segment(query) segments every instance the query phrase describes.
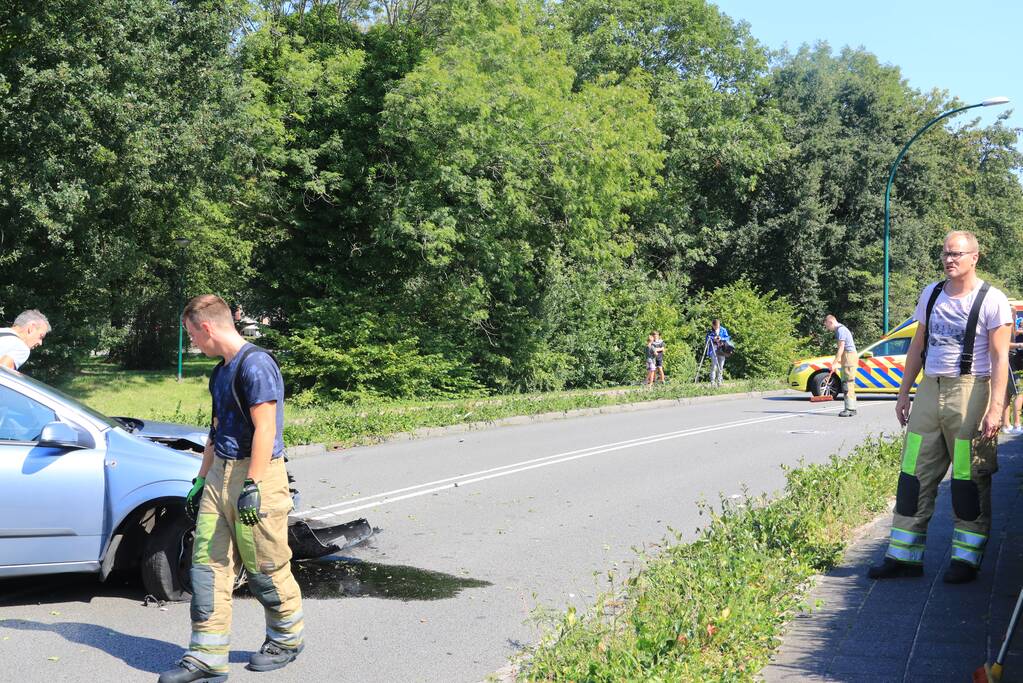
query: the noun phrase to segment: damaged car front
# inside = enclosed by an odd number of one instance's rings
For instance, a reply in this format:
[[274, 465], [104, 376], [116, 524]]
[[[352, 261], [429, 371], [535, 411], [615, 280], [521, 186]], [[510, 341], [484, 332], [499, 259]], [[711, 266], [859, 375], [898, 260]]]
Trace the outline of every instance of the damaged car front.
[[[206, 432], [203, 428], [129, 418], [109, 418], [42, 382], [0, 367], [0, 578], [70, 572], [95, 572], [104, 580], [114, 571], [139, 572], [147, 593], [161, 600], [187, 599], [194, 523], [184, 515], [183, 501], [199, 468]], [[305, 520], [293, 518], [289, 520], [289, 539], [295, 560], [320, 557], [366, 539], [372, 532], [365, 520], [315, 530]]]

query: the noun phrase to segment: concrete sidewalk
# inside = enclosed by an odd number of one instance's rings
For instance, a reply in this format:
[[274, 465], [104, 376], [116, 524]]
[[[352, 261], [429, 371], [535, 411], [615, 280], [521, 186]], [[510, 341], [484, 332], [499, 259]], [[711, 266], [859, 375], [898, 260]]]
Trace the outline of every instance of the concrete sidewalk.
[[[1002, 436], [999, 451], [999, 472], [993, 477], [993, 528], [978, 581], [960, 586], [945, 585], [940, 579], [950, 560], [952, 526], [949, 480], [940, 485], [936, 510], [929, 527], [924, 577], [873, 582], [865, 577], [868, 566], [881, 562], [885, 552], [891, 518], [888, 513], [873, 523], [848, 552], [840, 565], [819, 580], [806, 601], [811, 606], [823, 601], [819, 610], [796, 617], [788, 626], [780, 649], [760, 676], [769, 683], [804, 681], [839, 681], [851, 683], [970, 681], [972, 672], [986, 661], [994, 662], [1023, 580], [1023, 436]], [[1023, 632], [1018, 634], [1006, 660], [1003, 682], [1023, 681]]]

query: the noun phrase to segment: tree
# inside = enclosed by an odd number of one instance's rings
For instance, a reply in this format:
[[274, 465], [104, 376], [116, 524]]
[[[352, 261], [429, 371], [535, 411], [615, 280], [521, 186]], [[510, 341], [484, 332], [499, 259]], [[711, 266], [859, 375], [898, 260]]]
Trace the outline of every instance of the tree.
[[151, 0], [123, 4], [106, 0], [56, 0], [44, 3], [11, 3], [0, 18], [4, 38], [0, 43], [0, 169], [0, 222], [4, 235], [2, 263], [9, 276], [3, 288], [3, 314], [9, 317], [22, 307], [35, 306], [50, 314], [55, 332], [40, 358], [65, 367], [75, 352], [95, 348], [99, 331], [114, 323], [127, 326], [127, 334], [136, 340], [121, 347], [124, 360], [131, 366], [152, 366], [166, 361], [165, 353], [176, 340], [174, 286], [183, 268], [171, 238], [188, 235], [218, 263], [228, 264], [216, 280], [208, 268], [192, 262], [194, 273], [205, 272], [207, 284], [241, 283], [247, 273], [247, 251], [217, 252], [208, 238], [223, 232], [223, 221], [216, 215], [231, 175], [227, 160], [238, 153], [237, 92], [227, 49], [235, 19], [224, 3]]

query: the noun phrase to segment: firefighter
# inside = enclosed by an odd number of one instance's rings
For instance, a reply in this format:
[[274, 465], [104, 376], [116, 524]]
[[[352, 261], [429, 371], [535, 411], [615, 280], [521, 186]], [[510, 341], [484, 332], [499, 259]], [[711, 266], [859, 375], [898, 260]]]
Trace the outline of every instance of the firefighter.
[[825, 385], [829, 385], [837, 367], [842, 367], [842, 386], [844, 401], [844, 409], [839, 413], [839, 417], [850, 417], [856, 415], [855, 381], [858, 365], [858, 359], [856, 347], [852, 334], [847, 327], [838, 322], [835, 316], [828, 314], [824, 322], [826, 329], [835, 334], [837, 342], [837, 350], [834, 359], [830, 365], [830, 370]]
[[[951, 463], [953, 472], [951, 485], [954, 525], [951, 562], [942, 579], [948, 584], [966, 583], [976, 578], [988, 539], [991, 516], [991, 476], [997, 469], [997, 440], [1006, 393], [1009, 337], [1013, 319], [1006, 295], [977, 277], [978, 243], [972, 232], [954, 231], [947, 234], [941, 256], [947, 280], [926, 286], [920, 296], [915, 315], [920, 322], [911, 343], [896, 405], [897, 419], [907, 428], [889, 544], [883, 564], [869, 568], [868, 577], [877, 579], [922, 576], [927, 525], [933, 512], [937, 489]], [[922, 366], [924, 373], [910, 411], [909, 391]]]
[[191, 605], [192, 632], [189, 649], [175, 668], [160, 674], [159, 683], [221, 682], [227, 680], [233, 591], [239, 561], [245, 569], [249, 589], [264, 608], [267, 636], [260, 651], [251, 655], [248, 667], [258, 672], [284, 667], [303, 649], [303, 616], [300, 590], [291, 572], [287, 525], [292, 504], [284, 462], [283, 429], [284, 388], [281, 373], [273, 357], [245, 341], [235, 329], [228, 305], [216, 295], [201, 295], [189, 301], [181, 318], [193, 342], [207, 357], [222, 356], [209, 381], [213, 404], [213, 420], [199, 473], [186, 500], [186, 513], [197, 519], [191, 573], [193, 594]]

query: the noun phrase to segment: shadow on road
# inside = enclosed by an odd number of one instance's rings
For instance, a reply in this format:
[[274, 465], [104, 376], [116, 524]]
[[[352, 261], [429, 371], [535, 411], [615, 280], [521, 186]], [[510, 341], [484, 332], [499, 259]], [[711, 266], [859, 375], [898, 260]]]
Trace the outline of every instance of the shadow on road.
[[[72, 643], [94, 648], [115, 657], [134, 669], [155, 674], [170, 667], [183, 653], [183, 645], [149, 638], [126, 634], [100, 625], [75, 622], [64, 622], [49, 624], [19, 619], [0, 620], [0, 629], [10, 629], [19, 631], [55, 633]], [[246, 651], [232, 651], [230, 658], [231, 663], [248, 662], [251, 653]]]
[[26, 605], [67, 603], [72, 602], [90, 603], [94, 598], [110, 597], [137, 600], [141, 605], [145, 593], [140, 585], [127, 582], [100, 582], [96, 574], [61, 574], [26, 577], [0, 580], [0, 607]]

